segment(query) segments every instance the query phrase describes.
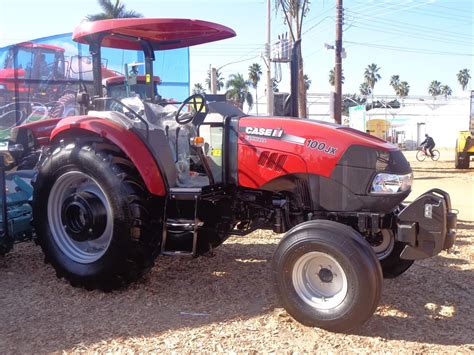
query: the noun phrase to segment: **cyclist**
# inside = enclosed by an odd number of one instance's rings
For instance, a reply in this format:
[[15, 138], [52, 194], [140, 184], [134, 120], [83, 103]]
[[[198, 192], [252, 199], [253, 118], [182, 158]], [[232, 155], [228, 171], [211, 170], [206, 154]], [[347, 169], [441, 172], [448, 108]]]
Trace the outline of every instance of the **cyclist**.
[[425, 134], [425, 140], [420, 144], [424, 151], [428, 156], [427, 151], [429, 151], [430, 157], [433, 157], [433, 148], [435, 147], [435, 143], [434, 139], [427, 134]]

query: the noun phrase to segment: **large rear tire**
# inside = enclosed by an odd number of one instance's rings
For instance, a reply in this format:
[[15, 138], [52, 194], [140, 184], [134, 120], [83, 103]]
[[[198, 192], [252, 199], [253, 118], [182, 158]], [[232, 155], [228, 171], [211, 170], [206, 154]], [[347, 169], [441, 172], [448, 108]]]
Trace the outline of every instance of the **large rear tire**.
[[456, 143], [455, 160], [455, 168], [458, 169], [468, 169], [470, 164], [470, 158], [468, 154], [464, 152], [458, 152], [457, 149], [457, 145]]
[[45, 255], [45, 261], [51, 263], [55, 269], [58, 277], [64, 277], [74, 286], [90, 289], [101, 289], [105, 291], [121, 288], [138, 279], [151, 268], [159, 249], [158, 237], [160, 229], [152, 219], [149, 210], [149, 195], [132, 163], [113, 146], [100, 143], [81, 143], [77, 141], [58, 145], [41, 165], [34, 187], [33, 220], [38, 236], [37, 240]]
[[432, 153], [434, 154], [431, 157], [432, 160], [434, 161], [438, 161], [440, 157], [440, 153], [437, 149], [433, 149]]
[[273, 273], [278, 295], [283, 306], [295, 319], [305, 325], [318, 327], [337, 332], [345, 331], [359, 326], [369, 319], [374, 312], [380, 300], [383, 279], [380, 264], [370, 245], [353, 228], [331, 221], [309, 221], [296, 226], [287, 233], [278, 246], [273, 258]]

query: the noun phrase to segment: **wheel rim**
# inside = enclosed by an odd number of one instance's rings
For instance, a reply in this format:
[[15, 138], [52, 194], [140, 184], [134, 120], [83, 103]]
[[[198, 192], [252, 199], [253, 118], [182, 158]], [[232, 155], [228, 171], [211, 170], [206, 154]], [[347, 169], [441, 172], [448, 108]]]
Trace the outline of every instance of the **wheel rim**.
[[382, 260], [389, 256], [390, 254], [393, 250], [395, 243], [395, 239], [393, 233], [389, 230], [382, 230], [380, 235], [382, 240], [378, 240], [375, 245], [371, 243], [372, 248], [377, 256], [378, 260]]
[[439, 151], [435, 150], [433, 150], [433, 154], [432, 159], [433, 161], [437, 161], [439, 159], [440, 155]]
[[307, 304], [315, 309], [326, 310], [334, 308], [340, 305], [344, 300], [348, 292], [348, 286], [346, 274], [338, 261], [328, 254], [320, 252], [312, 252], [302, 255], [296, 262], [293, 268], [292, 277], [293, 285], [299, 297]]
[[71, 171], [60, 176], [52, 186], [48, 200], [47, 214], [50, 231], [54, 241], [61, 251], [70, 259], [76, 262], [86, 264], [95, 262], [105, 254], [111, 242], [113, 234], [113, 217], [111, 205], [105, 193], [95, 179], [79, 171]]

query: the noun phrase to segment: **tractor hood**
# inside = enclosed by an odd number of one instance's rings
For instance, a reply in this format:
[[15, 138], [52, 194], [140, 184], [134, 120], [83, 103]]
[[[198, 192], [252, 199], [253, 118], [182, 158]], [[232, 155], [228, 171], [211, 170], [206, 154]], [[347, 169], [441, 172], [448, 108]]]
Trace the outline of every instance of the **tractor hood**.
[[[412, 170], [407, 160], [397, 147], [385, 141], [354, 129], [326, 122], [304, 119], [273, 117], [243, 117], [239, 119], [238, 134], [238, 185], [260, 189], [279, 190], [290, 183], [296, 186], [307, 186], [312, 195], [313, 207], [336, 211], [375, 210], [378, 205], [379, 210], [390, 211], [410, 193]], [[377, 194], [373, 192], [373, 183], [378, 176], [387, 177], [400, 176], [394, 178], [405, 183], [402, 191], [392, 194]]]
[[[400, 153], [397, 147], [385, 141], [354, 129], [326, 122], [306, 119], [302, 119], [275, 117], [242, 117], [239, 124], [239, 137], [242, 143], [258, 147], [280, 150], [299, 155], [310, 166], [317, 166], [317, 172], [322, 175], [329, 176], [337, 164], [366, 168], [376, 168], [374, 159], [381, 156]], [[410, 170], [408, 163], [397, 168], [397, 170]], [[352, 151], [358, 151], [355, 155]]]

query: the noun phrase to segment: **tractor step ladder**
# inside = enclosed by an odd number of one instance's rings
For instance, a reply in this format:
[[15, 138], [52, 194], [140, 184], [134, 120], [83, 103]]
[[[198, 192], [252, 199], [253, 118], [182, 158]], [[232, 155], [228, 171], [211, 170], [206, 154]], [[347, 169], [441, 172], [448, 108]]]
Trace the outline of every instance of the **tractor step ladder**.
[[[197, 216], [198, 203], [201, 193], [201, 188], [171, 188], [165, 203], [165, 209], [164, 213], [165, 217], [163, 225], [163, 235], [161, 249], [161, 254], [168, 256], [196, 256], [197, 246], [198, 230], [202, 223]], [[169, 200], [194, 201], [194, 219], [190, 219], [168, 218], [167, 213], [167, 206]], [[193, 237], [192, 242], [192, 247], [191, 251], [181, 250], [167, 250], [166, 247], [168, 235], [171, 231], [186, 232], [192, 232]]]

